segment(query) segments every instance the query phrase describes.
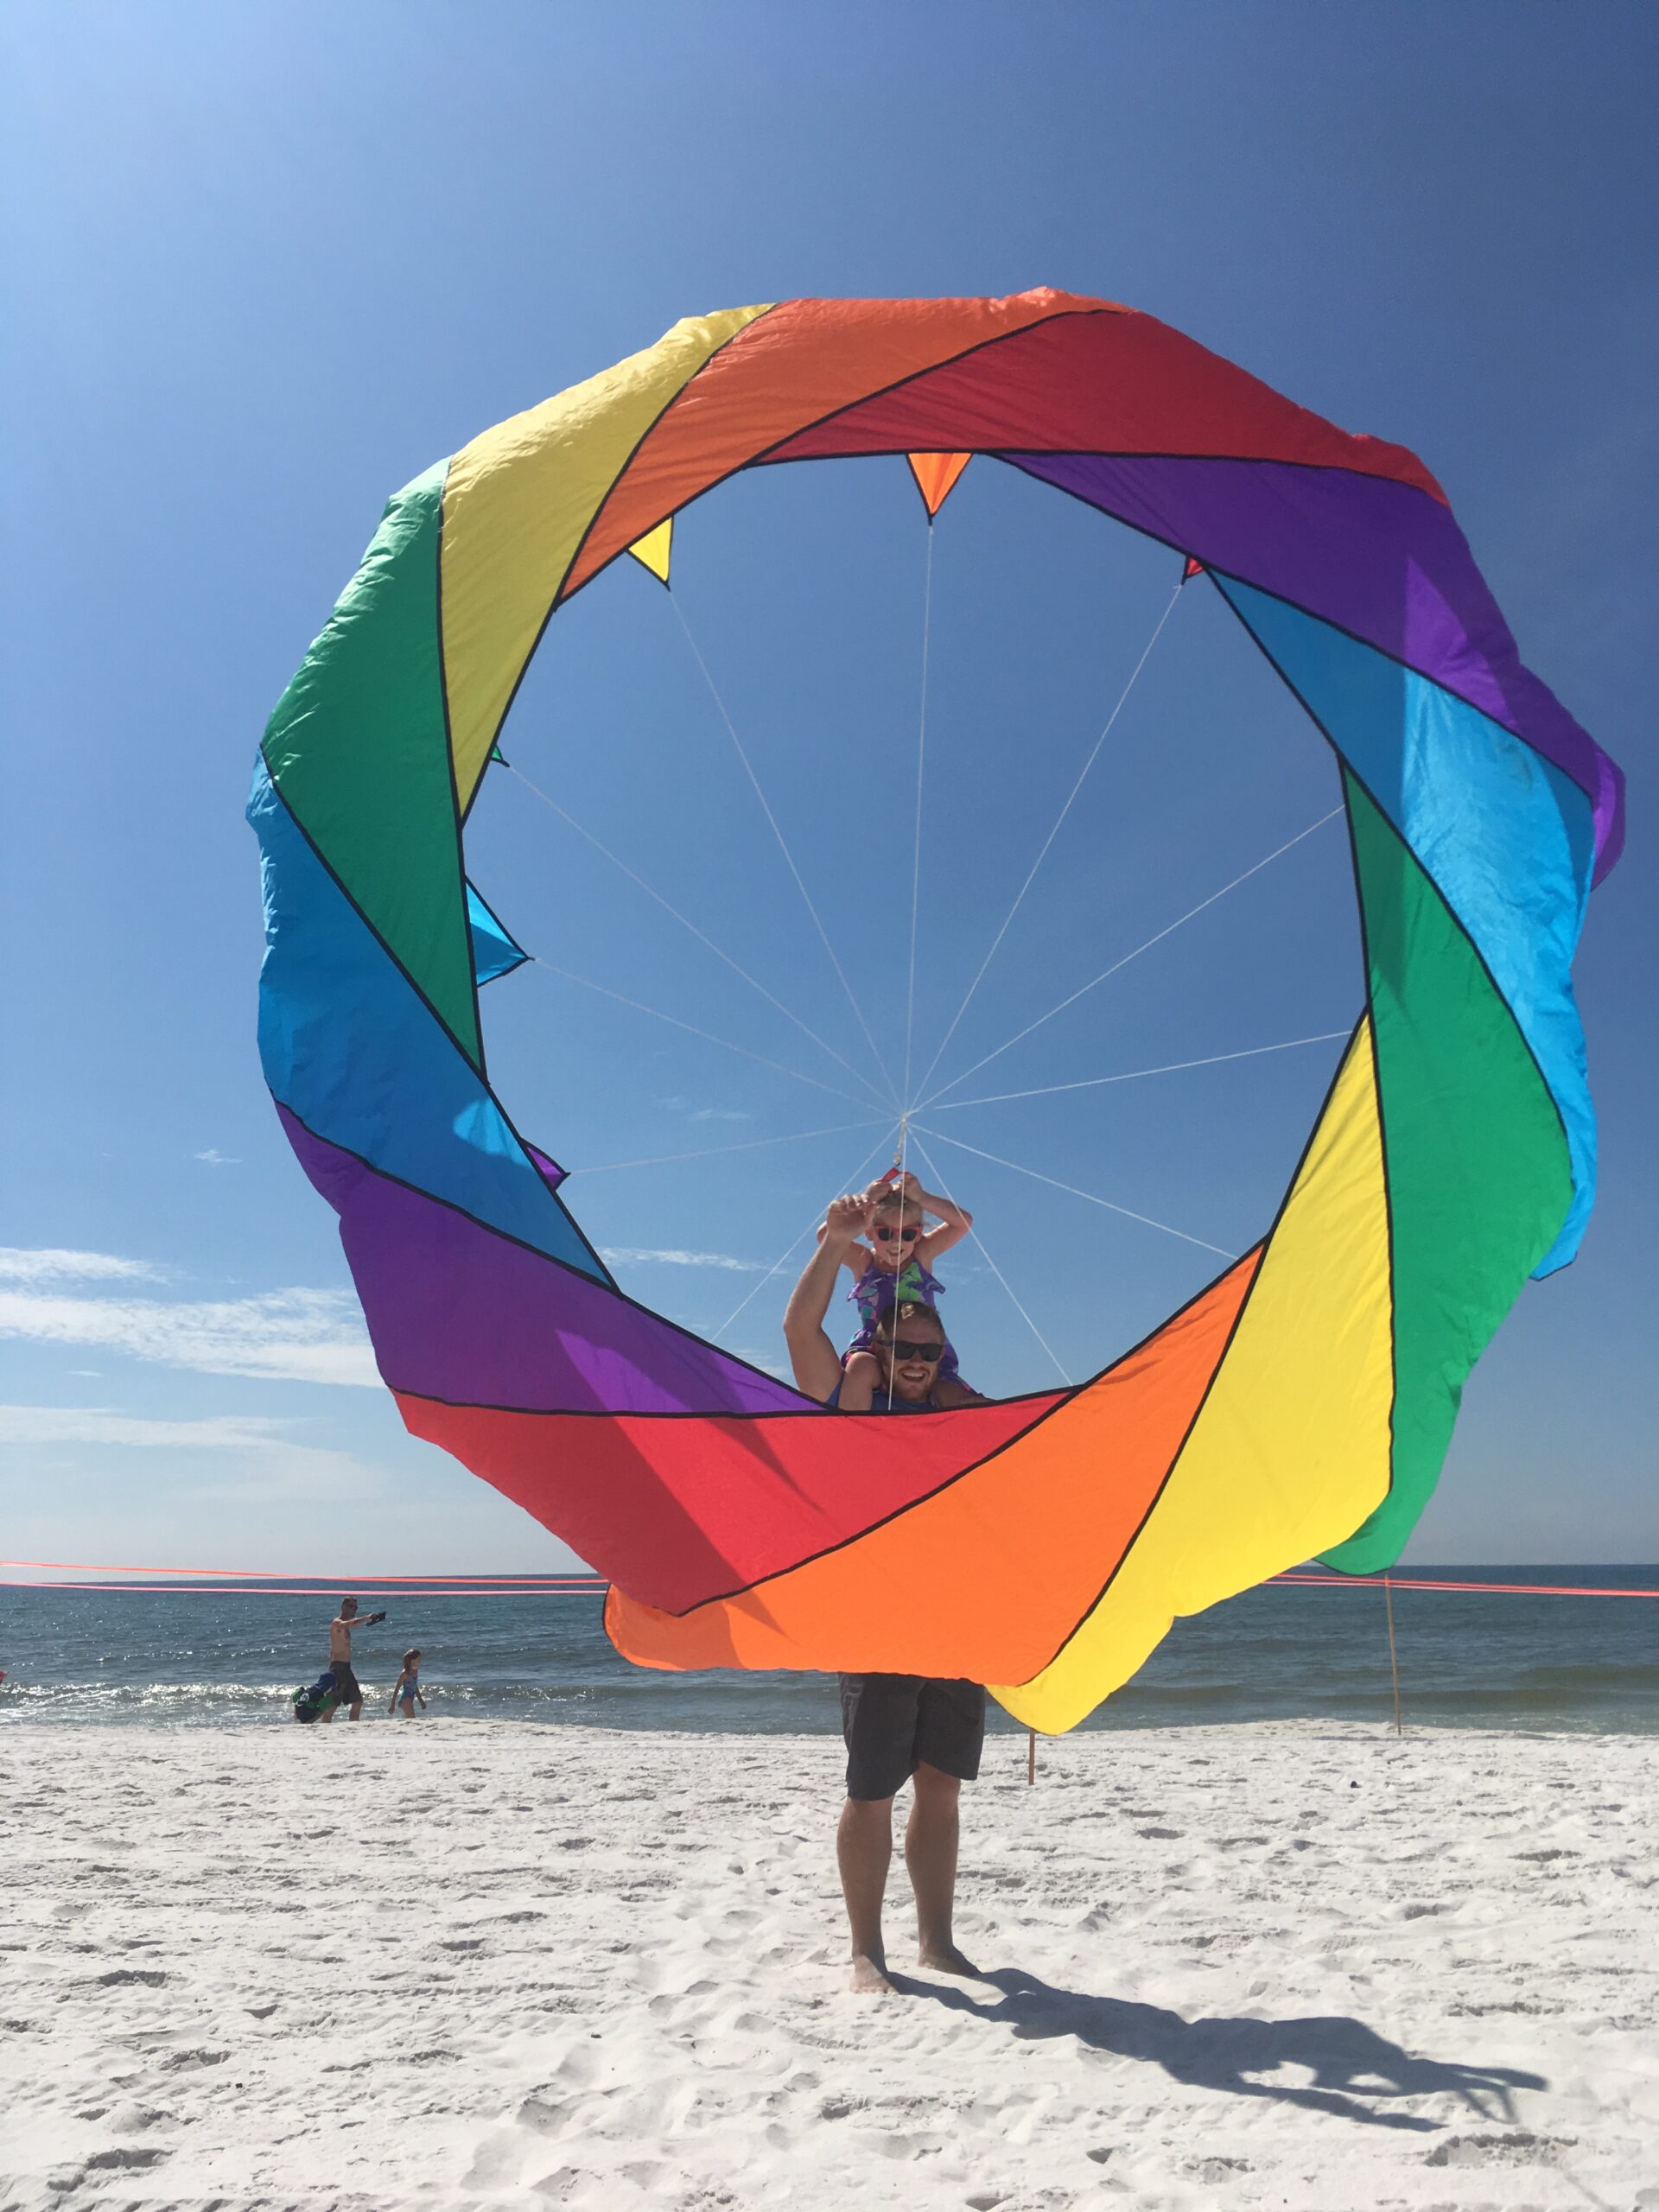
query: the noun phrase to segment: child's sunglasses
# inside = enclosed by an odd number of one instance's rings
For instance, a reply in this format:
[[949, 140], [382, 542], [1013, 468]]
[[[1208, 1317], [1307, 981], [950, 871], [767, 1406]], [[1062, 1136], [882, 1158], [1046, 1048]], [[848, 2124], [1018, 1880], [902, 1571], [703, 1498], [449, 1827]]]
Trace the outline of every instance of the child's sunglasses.
[[878, 1339], [879, 1348], [891, 1351], [896, 1362], [916, 1361], [932, 1363], [941, 1357], [944, 1346], [940, 1340]]
[[920, 1236], [921, 1230], [919, 1224], [889, 1224], [878, 1222], [873, 1224], [873, 1235], [884, 1241], [910, 1241]]

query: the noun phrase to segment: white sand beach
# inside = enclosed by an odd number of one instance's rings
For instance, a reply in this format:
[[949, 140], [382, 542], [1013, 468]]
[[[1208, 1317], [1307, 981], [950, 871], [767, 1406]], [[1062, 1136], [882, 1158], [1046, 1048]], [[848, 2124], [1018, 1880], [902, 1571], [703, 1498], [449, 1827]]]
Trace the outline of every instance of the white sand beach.
[[[838, 1741], [377, 1720], [357, 1726], [161, 1730], [12, 1726], [0, 1738], [0, 2022], [5, 2029], [0, 2200], [5, 2208], [537, 2206], [696, 2208], [1290, 2208], [1292, 2212], [1659, 2206], [1659, 1891], [1652, 1850], [1659, 1738], [1382, 1732], [1306, 1724], [1078, 1736], [1042, 1747], [1037, 1787], [1026, 1788], [1024, 1738], [993, 1737], [982, 1783], [966, 1795], [959, 1936], [985, 1981], [905, 1975], [892, 1999], [846, 1994], [831, 1839], [842, 1780]], [[908, 1890], [896, 1862], [888, 1920], [893, 1965], [906, 1964]]]

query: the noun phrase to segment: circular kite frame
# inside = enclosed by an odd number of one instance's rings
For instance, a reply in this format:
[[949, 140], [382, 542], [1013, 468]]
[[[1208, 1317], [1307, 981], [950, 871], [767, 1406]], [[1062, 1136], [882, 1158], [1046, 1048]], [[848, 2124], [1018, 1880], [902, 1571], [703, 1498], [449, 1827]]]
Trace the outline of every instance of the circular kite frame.
[[[645, 352], [487, 432], [395, 495], [359, 569], [270, 720], [248, 810], [262, 842], [267, 920], [259, 1040], [268, 1082], [305, 1172], [335, 1209], [381, 1369], [408, 1424], [521, 1503], [613, 1583], [607, 1618], [618, 1647], [645, 1664], [834, 1667], [975, 1677], [1035, 1727], [1067, 1727], [1135, 1670], [1176, 1613], [1195, 1611], [1315, 1554], [1351, 1573], [1391, 1564], [1438, 1478], [1464, 1378], [1526, 1278], [1571, 1257], [1592, 1199], [1595, 1141], [1570, 969], [1592, 881], [1614, 862], [1622, 835], [1618, 772], [1522, 663], [1437, 483], [1406, 448], [1341, 431], [1150, 316], [1046, 289], [1001, 300], [798, 301], [684, 321]], [[1332, 745], [1341, 766], [1364, 945], [1369, 1000], [1278, 1215], [1260, 1243], [1147, 1340], [1076, 1389], [855, 1428], [622, 1295], [564, 1204], [553, 1160], [521, 1137], [488, 1084], [477, 994], [517, 951], [466, 879], [462, 830], [518, 684], [552, 613], [626, 550], [661, 551], [676, 513], [741, 467], [868, 454], [924, 456], [923, 488], [976, 453], [1024, 471], [1198, 563]]]

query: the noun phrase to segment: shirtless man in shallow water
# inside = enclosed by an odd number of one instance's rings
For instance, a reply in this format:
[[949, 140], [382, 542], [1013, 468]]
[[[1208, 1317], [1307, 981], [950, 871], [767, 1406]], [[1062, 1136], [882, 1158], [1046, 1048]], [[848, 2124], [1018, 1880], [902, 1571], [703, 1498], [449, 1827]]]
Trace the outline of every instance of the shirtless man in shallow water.
[[[353, 1669], [351, 1638], [353, 1627], [374, 1625], [386, 1618], [383, 1611], [359, 1619], [358, 1616], [359, 1599], [353, 1595], [341, 1599], [340, 1613], [329, 1624], [329, 1664], [334, 1673], [340, 1703], [349, 1703], [348, 1720], [355, 1722], [360, 1719], [364, 1695]], [[325, 1723], [331, 1721], [334, 1714], [331, 1712], [322, 1716]]]

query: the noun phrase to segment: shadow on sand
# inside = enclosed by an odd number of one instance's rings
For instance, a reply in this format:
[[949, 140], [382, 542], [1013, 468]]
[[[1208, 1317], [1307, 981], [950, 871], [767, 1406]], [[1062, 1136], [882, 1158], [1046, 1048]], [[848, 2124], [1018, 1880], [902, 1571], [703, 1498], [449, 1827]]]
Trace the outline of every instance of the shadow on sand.
[[[1018, 1968], [985, 1974], [981, 1980], [1002, 1992], [999, 2002], [981, 2002], [965, 1987], [893, 1974], [891, 1979], [902, 1992], [1007, 2026], [1021, 2040], [1046, 2040], [1070, 2036], [1091, 2049], [1159, 2065], [1176, 2082], [1230, 2094], [1288, 2103], [1367, 2125], [1419, 2132], [1434, 2131], [1441, 2123], [1414, 2113], [1374, 2108], [1373, 2100], [1452, 2094], [1484, 2120], [1514, 2122], [1514, 2092], [1546, 2088], [1544, 2077], [1518, 2070], [1444, 2063], [1414, 2055], [1350, 2017], [1327, 2016], [1276, 2021], [1244, 2016], [1187, 2019], [1166, 2008], [1057, 1988]], [[1313, 2078], [1306, 2087], [1258, 2078], [1289, 2068], [1306, 2069]]]

